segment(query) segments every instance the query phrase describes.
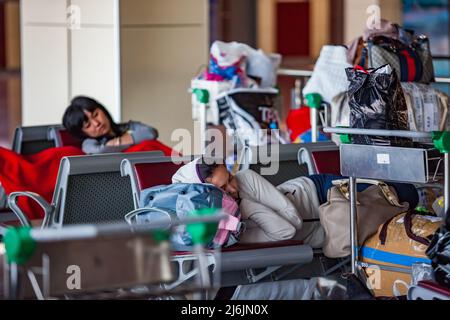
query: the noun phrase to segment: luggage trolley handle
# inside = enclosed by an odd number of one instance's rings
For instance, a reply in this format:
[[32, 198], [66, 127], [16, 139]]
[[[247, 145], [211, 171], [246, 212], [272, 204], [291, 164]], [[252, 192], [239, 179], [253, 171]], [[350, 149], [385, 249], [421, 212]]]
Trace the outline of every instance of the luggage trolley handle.
[[[419, 131], [395, 130], [369, 129], [351, 128], [338, 128], [326, 127], [323, 131], [327, 133], [348, 134], [369, 135], [411, 138], [432, 138], [435, 148], [439, 150], [439, 152], [444, 154], [445, 181], [444, 184], [444, 206], [445, 212], [448, 212], [450, 205], [450, 166], [449, 162], [450, 142], [450, 131], [421, 132]], [[358, 257], [357, 246], [356, 209], [357, 198], [356, 187], [356, 177], [350, 177], [349, 183], [350, 193], [350, 226], [351, 230], [350, 235], [352, 266], [352, 274], [357, 272], [356, 266]]]
[[394, 130], [372, 129], [348, 128], [344, 128], [326, 127], [323, 131], [327, 133], [346, 134], [364, 135], [379, 136], [393, 137], [416, 138], [432, 138], [433, 134], [432, 132], [411, 131], [405, 130]]
[[[211, 240], [217, 232], [218, 225], [220, 220], [229, 218], [228, 215], [214, 208], [205, 208], [192, 211], [187, 217], [179, 218], [162, 209], [153, 207], [143, 208], [134, 210], [125, 215], [125, 219], [128, 224], [133, 224], [133, 218], [142, 213], [156, 212], [166, 214], [167, 218], [166, 222], [161, 220], [159, 223], [164, 223], [166, 228], [173, 228], [180, 225], [186, 225], [186, 230], [191, 236], [194, 247], [194, 251], [197, 257], [198, 276], [197, 280], [200, 289], [203, 288], [207, 290], [205, 292], [201, 292], [194, 298], [201, 299], [208, 297], [207, 289], [211, 287], [212, 283], [210, 277], [207, 259], [205, 255], [204, 248]], [[149, 222], [140, 225], [150, 225], [153, 223]]]
[[369, 129], [351, 128], [340, 128], [326, 127], [323, 131], [327, 133], [348, 134], [368, 135], [385, 136], [391, 136], [409, 138], [431, 138], [435, 147], [439, 152], [444, 154], [444, 168], [445, 172], [444, 183], [444, 208], [446, 213], [450, 207], [450, 165], [449, 161], [450, 143], [450, 131], [444, 131], [424, 132], [418, 131], [396, 130]]

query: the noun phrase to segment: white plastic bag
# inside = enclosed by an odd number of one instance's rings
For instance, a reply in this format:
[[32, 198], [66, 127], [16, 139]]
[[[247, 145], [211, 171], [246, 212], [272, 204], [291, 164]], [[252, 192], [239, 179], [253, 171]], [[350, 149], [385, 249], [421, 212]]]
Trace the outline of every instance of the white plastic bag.
[[255, 82], [247, 76], [258, 78], [261, 81], [256, 85], [261, 88], [268, 88], [276, 86], [277, 70], [281, 62], [281, 55], [277, 54], [266, 54], [261, 49], [257, 50], [243, 43], [235, 42], [228, 42], [216, 41], [212, 44], [210, 52], [211, 58], [209, 68], [209, 72], [223, 77], [234, 82], [236, 87], [250, 87], [255, 86]]
[[219, 66], [222, 67], [227, 67], [241, 63], [243, 63], [240, 65], [244, 70], [246, 61], [245, 59], [247, 55], [249, 50], [247, 45], [242, 43], [234, 42], [230, 42], [214, 41], [211, 47], [210, 54], [216, 59]]
[[277, 71], [279, 66], [281, 62], [281, 54], [265, 54], [261, 49], [257, 50], [250, 48], [249, 55], [248, 53], [247, 74], [250, 76], [259, 78], [260, 80], [259, 87], [264, 88], [275, 87], [277, 79]]
[[402, 82], [401, 85], [406, 99], [408, 110], [408, 120], [410, 129], [414, 131], [423, 131], [427, 132], [448, 130], [448, 125], [447, 117], [448, 109], [448, 98], [442, 93], [428, 85], [418, 83], [406, 82]]
[[348, 81], [345, 69], [353, 66], [347, 60], [347, 48], [343, 46], [337, 46], [327, 45], [322, 47], [319, 57], [315, 65], [312, 76], [303, 89], [303, 95], [311, 93], [319, 93], [324, 101], [330, 103], [335, 96], [342, 92], [348, 91]]
[[235, 87], [249, 87], [252, 81], [246, 76], [247, 56], [250, 48], [244, 44], [236, 42], [231, 42], [227, 43], [220, 41], [216, 41], [211, 45], [210, 56], [210, 61], [208, 71], [209, 73], [220, 77], [226, 80], [232, 81]]

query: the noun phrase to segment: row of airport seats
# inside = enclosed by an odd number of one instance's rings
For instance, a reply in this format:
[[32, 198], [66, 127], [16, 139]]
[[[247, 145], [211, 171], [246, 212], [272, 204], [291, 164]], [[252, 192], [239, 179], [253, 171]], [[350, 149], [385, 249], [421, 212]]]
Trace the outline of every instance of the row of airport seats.
[[[41, 204], [46, 213], [42, 227], [59, 227], [72, 224], [122, 221], [126, 213], [138, 207], [140, 191], [151, 186], [170, 183], [170, 178], [181, 164], [176, 164], [159, 152], [144, 152], [132, 154], [117, 154], [71, 157], [64, 158], [61, 164], [55, 194], [51, 204], [47, 204], [38, 195], [28, 194]], [[297, 241], [283, 241], [261, 245], [236, 245], [222, 250], [221, 269], [222, 286], [250, 283], [260, 281], [281, 279], [285, 276], [296, 278], [328, 275], [334, 272], [345, 270], [346, 260], [334, 260], [325, 258], [319, 250], [315, 250]], [[328, 173], [339, 174], [339, 149], [332, 143], [311, 144], [280, 145], [278, 158], [280, 169], [276, 175], [265, 177], [271, 182], [276, 185], [296, 176], [319, 173]], [[188, 281], [197, 274], [190, 266], [197, 257], [190, 252], [176, 252], [171, 259], [177, 267], [178, 277], [175, 282], [167, 286], [167, 289], [175, 288]], [[448, 290], [437, 288], [435, 283], [414, 286], [410, 293], [410, 299], [445, 299], [449, 294]], [[19, 148], [19, 144], [15, 144], [16, 150], [32, 153], [33, 150], [61, 145], [57, 142], [46, 143], [57, 139], [37, 139], [39, 135], [28, 136], [25, 129], [15, 141], [21, 140], [26, 143]], [[263, 154], [270, 154], [271, 150], [262, 150], [249, 149], [241, 169], [251, 169], [257, 172], [271, 164], [263, 163], [259, 157]], [[216, 262], [213, 254], [207, 254], [208, 262], [213, 267]], [[16, 199], [26, 193], [17, 193], [10, 198], [14, 207]], [[21, 224], [27, 225], [31, 222], [19, 213]], [[56, 127], [50, 131], [40, 129], [50, 137], [49, 132], [57, 133], [61, 128]], [[29, 138], [36, 139], [38, 146], [33, 146]], [[185, 162], [190, 161], [192, 156], [178, 159]], [[15, 208], [15, 212], [20, 212], [19, 208]]]
[[[339, 155], [337, 147], [331, 143], [319, 143], [313, 144], [294, 144], [280, 145], [279, 155], [283, 164], [276, 175], [266, 176], [267, 179], [275, 185], [287, 180], [292, 177], [316, 173], [339, 173]], [[76, 145], [74, 140], [61, 126], [53, 125], [48, 126], [42, 126], [18, 128], [15, 135], [13, 146], [16, 152], [22, 152], [41, 151], [46, 148], [56, 146]], [[242, 168], [249, 168], [261, 174], [261, 169], [271, 164], [262, 164], [258, 156], [266, 153], [253, 149], [249, 149], [253, 155], [247, 155]], [[95, 156], [79, 157], [86, 160], [75, 160], [80, 162], [80, 171], [84, 170], [86, 174], [90, 173], [88, 169], [91, 158], [98, 162], [106, 161], [111, 158], [109, 156], [99, 155]], [[0, 223], [5, 223], [11, 220], [13, 217], [8, 210], [4, 210], [0, 216]], [[62, 172], [64, 172], [67, 160], [63, 160], [60, 170], [59, 178]], [[125, 154], [117, 157], [121, 159], [126, 157]], [[55, 192], [55, 197], [59, 193]], [[134, 157], [137, 155], [133, 155], [129, 157]]]
[[81, 141], [67, 132], [61, 125], [55, 125], [30, 126], [26, 127], [20, 127], [15, 130], [12, 146], [12, 150], [20, 154], [25, 155], [33, 154], [49, 148], [67, 146], [81, 147]]
[[[79, 139], [70, 134], [64, 127], [58, 124], [52, 124], [48, 125], [19, 127], [15, 129], [11, 149], [15, 152], [22, 155], [29, 155], [37, 153], [50, 148], [71, 146], [81, 148], [82, 140]], [[7, 207], [7, 200], [3, 190], [0, 185], [0, 224], [7, 223], [14, 219], [10, 211]]]
[[[175, 164], [170, 157], [164, 157], [160, 152], [139, 152], [141, 153], [112, 154], [66, 157], [61, 162], [52, 203], [48, 204], [38, 195], [25, 192], [17, 192], [10, 195], [9, 203], [23, 225], [31, 224], [17, 205], [17, 197], [26, 196], [38, 201], [45, 213], [45, 217], [41, 224], [42, 228], [51, 227], [58, 228], [66, 225], [123, 221], [125, 214], [138, 207], [140, 191], [151, 186], [171, 183], [171, 177], [181, 164]], [[326, 259], [321, 252], [297, 241], [284, 241], [261, 245], [237, 245], [223, 249], [221, 263], [223, 285], [233, 285], [258, 281], [269, 277], [275, 279], [291, 274], [295, 271], [296, 277], [307, 277], [323, 275], [337, 270], [345, 265], [345, 261]], [[326, 145], [329, 149], [333, 148], [339, 160], [338, 148], [330, 143], [312, 144], [280, 145], [279, 157], [272, 157], [278, 161], [280, 169], [276, 175], [266, 177], [273, 183], [277, 184], [300, 175], [309, 174], [308, 167], [313, 167], [320, 170], [320, 161], [307, 164], [298, 160], [300, 151], [305, 152], [309, 150], [312, 161], [321, 159], [319, 145]], [[191, 265], [196, 256], [189, 252], [179, 252], [174, 255], [173, 259], [179, 273], [178, 280], [172, 285], [177, 286], [195, 276], [195, 270], [189, 270], [185, 265]], [[257, 162], [250, 162], [243, 165], [258, 172], [264, 165]], [[189, 162], [193, 157], [182, 157], [179, 162]], [[215, 260], [211, 253], [208, 261], [214, 266]]]
[[49, 148], [71, 146], [81, 148], [82, 140], [70, 134], [62, 125], [56, 124], [49, 124], [51, 125], [32, 126], [18, 127], [15, 131], [12, 144], [12, 150], [19, 154], [26, 155], [33, 154]]
[[[45, 226], [77, 223], [102, 222], [121, 220], [123, 216], [116, 217], [111, 214], [114, 207], [116, 211], [122, 211], [138, 205], [138, 199], [132, 199], [132, 206], [113, 206], [112, 203], [129, 203], [120, 197], [120, 192], [129, 196], [130, 190], [134, 193], [134, 197], [138, 197], [140, 190], [160, 184], [170, 184], [172, 176], [182, 163], [190, 161], [193, 157], [186, 157], [175, 159], [181, 164], [174, 164], [171, 157], [165, 157], [161, 151], [153, 151], [149, 152], [121, 153], [65, 157], [61, 161], [52, 204], [60, 212], [56, 213], [42, 204], [45, 212], [52, 212], [52, 222], [46, 220], [51, 216], [46, 214]], [[277, 185], [294, 177], [317, 173], [328, 173], [339, 174], [339, 148], [331, 143], [292, 144], [280, 145], [279, 156], [271, 158], [279, 162], [279, 169], [275, 175], [264, 176], [273, 184]], [[135, 165], [135, 172], [130, 177], [135, 181], [131, 184], [121, 182], [120, 175], [120, 169], [123, 174], [128, 160]], [[249, 168], [261, 174], [263, 168], [273, 164], [263, 164], [254, 158], [243, 164], [243, 169]], [[92, 208], [95, 212], [102, 208], [94, 208], [95, 204], [100, 207], [104, 207], [105, 215], [90, 218], [86, 220], [77, 218]], [[34, 194], [17, 192], [10, 196], [10, 201], [16, 210], [20, 212], [14, 202], [18, 196], [31, 196], [36, 200], [41, 198]], [[323, 171], [332, 167], [330, 166], [324, 167], [320, 166], [328, 161], [336, 162], [336, 171]], [[70, 212], [72, 207], [80, 209], [80, 214]], [[73, 206], [66, 202], [66, 198], [71, 199], [75, 198]], [[330, 151], [334, 148], [334, 157], [330, 157]], [[20, 220], [25, 221], [26, 217], [22, 215]], [[130, 175], [130, 169], [126, 175]], [[99, 201], [105, 199], [104, 203]], [[112, 201], [107, 200], [108, 196]], [[67, 209], [68, 213], [64, 216]]]

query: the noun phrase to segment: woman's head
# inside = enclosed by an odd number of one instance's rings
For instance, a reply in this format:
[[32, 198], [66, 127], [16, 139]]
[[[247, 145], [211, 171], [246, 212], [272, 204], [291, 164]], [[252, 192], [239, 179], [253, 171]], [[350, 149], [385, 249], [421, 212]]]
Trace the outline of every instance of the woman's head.
[[217, 164], [215, 165], [203, 165], [210, 167], [208, 176], [207, 174], [204, 179], [205, 182], [210, 183], [220, 188], [229, 194], [236, 199], [239, 197], [239, 191], [237, 181], [233, 175], [229, 172], [224, 164]]
[[89, 137], [94, 138], [98, 138], [109, 135], [114, 135], [119, 134], [119, 130], [117, 126], [113, 121], [111, 116], [104, 106], [97, 101], [91, 98], [83, 96], [78, 96], [73, 98], [70, 105], [66, 110], [63, 116], [63, 125], [70, 133], [79, 138], [85, 138]]
[[213, 161], [213, 159], [206, 160], [202, 157], [194, 160], [180, 168], [174, 175], [172, 178], [172, 183], [210, 183], [220, 188], [229, 194], [234, 198], [239, 198], [239, 192], [237, 182], [233, 175], [230, 174], [222, 161]]

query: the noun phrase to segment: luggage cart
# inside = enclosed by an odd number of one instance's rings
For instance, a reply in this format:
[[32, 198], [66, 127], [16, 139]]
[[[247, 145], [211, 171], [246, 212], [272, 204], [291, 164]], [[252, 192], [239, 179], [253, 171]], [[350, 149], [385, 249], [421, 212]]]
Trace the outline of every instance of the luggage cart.
[[321, 95], [316, 93], [315, 93], [305, 95], [306, 105], [310, 110], [311, 134], [311, 142], [314, 143], [318, 142], [319, 131], [318, 118], [320, 117], [321, 122], [323, 127], [327, 127], [331, 119], [331, 107], [327, 102], [323, 101]]
[[[125, 223], [94, 225], [75, 225], [57, 229], [33, 229], [29, 227], [9, 228], [4, 238], [6, 253], [4, 259], [4, 298], [9, 299], [56, 299], [60, 298], [81, 299], [138, 299], [201, 292], [211, 289], [210, 272], [204, 265], [204, 253], [201, 245], [208, 236], [206, 230], [226, 216], [220, 213], [211, 216], [191, 217], [172, 223], [169, 230], [165, 221], [131, 227]], [[163, 285], [174, 280], [174, 272], [171, 262], [171, 252], [169, 242], [170, 230], [182, 224], [197, 228], [191, 234], [196, 237], [196, 252], [198, 256], [199, 275], [198, 284], [176, 290], [167, 290]]]
[[347, 144], [341, 144], [340, 148], [341, 166], [341, 174], [349, 177], [350, 220], [351, 266], [352, 273], [356, 274], [361, 262], [358, 262], [358, 251], [356, 223], [357, 198], [356, 187], [356, 179], [360, 178], [384, 180], [403, 182], [421, 183], [425, 184], [435, 182], [439, 174], [442, 161], [444, 162], [444, 207], [446, 212], [449, 207], [449, 154], [450, 150], [450, 132], [446, 131], [440, 132], [421, 132], [397, 130], [386, 130], [343, 128], [332, 128], [328, 127], [323, 130], [328, 133], [334, 133], [346, 135], [354, 135], [352, 134], [425, 139], [430, 139], [434, 142], [430, 147], [416, 148], [410, 148], [390, 146]]

